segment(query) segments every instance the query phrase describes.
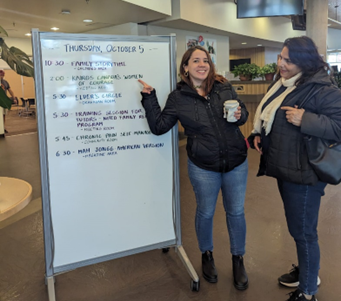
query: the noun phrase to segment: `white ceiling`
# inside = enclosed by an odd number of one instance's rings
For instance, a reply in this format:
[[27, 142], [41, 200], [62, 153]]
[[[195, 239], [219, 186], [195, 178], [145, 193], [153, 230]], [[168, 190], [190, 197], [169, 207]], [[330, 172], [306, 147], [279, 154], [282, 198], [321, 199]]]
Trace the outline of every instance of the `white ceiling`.
[[[60, 0], [56, 1], [48, 0], [0, 0], [0, 24], [8, 33], [9, 37], [16, 37], [23, 38], [25, 34], [30, 32], [32, 28], [37, 28], [41, 31], [51, 31], [51, 27], [58, 27], [61, 32], [72, 33], [80, 33], [95, 29], [122, 24], [130, 22], [137, 23], [147, 22], [156, 20], [167, 17], [166, 15], [125, 2], [121, 0]], [[90, 19], [94, 22], [88, 24], [83, 22], [84, 19]], [[68, 10], [71, 14], [62, 14], [62, 10]]]
[[[37, 28], [41, 31], [51, 31], [51, 27], [58, 27], [61, 32], [72, 33], [79, 33], [86, 32], [93, 29], [97, 29], [131, 22], [134, 23], [146, 23], [159, 20], [167, 17], [166, 15], [150, 10], [119, 0], [61, 0], [57, 1], [47, 0], [0, 0], [0, 24], [7, 32], [10, 38], [24, 38], [26, 33], [30, 32], [32, 28]], [[265, 40], [261, 40], [250, 37], [242, 36], [231, 33], [202, 26], [182, 20], [177, 20], [164, 23], [163, 26], [192, 31], [209, 33], [230, 36], [230, 49], [242, 48], [241, 42], [247, 42], [246, 47], [256, 47], [258, 43], [268, 47], [281, 47], [280, 43]], [[329, 17], [338, 21], [333, 23], [332, 27], [341, 29], [341, 0], [329, 0]], [[94, 22], [86, 24], [82, 21], [89, 18]], [[69, 10], [71, 14], [62, 14], [62, 10]]]

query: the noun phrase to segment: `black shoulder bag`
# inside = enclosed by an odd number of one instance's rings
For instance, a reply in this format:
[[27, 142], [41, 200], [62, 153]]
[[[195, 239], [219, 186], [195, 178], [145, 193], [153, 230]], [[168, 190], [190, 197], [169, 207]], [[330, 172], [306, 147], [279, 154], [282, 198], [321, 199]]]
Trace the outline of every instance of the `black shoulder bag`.
[[[333, 141], [321, 138], [315, 136], [311, 136], [305, 135], [304, 140], [306, 147], [310, 164], [318, 177], [320, 181], [327, 183], [335, 185], [341, 183], [341, 142]], [[299, 108], [300, 108], [323, 88], [323, 86], [316, 89], [313, 87], [301, 103], [300, 102]]]

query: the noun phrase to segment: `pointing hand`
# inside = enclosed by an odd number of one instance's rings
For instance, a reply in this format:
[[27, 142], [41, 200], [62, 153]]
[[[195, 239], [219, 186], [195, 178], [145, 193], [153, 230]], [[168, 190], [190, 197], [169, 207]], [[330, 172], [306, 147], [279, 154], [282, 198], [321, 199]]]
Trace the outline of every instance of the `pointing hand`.
[[141, 80], [138, 80], [138, 82], [140, 82], [143, 86], [142, 94], [143, 93], [145, 93], [150, 94], [152, 90], [153, 92], [154, 88], [148, 85], [148, 84]]
[[284, 106], [280, 108], [283, 110], [286, 110], [286, 118], [289, 123], [291, 123], [296, 126], [301, 126], [302, 118], [303, 115], [305, 111], [304, 109], [298, 109], [298, 108], [295, 104], [295, 107]]

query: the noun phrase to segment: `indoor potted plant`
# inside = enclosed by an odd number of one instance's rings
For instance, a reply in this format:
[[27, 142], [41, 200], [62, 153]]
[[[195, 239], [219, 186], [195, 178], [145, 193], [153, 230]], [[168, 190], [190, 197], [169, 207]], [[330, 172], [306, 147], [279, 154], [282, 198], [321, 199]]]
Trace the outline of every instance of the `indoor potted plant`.
[[[1, 37], [2, 36], [8, 36], [7, 32], [0, 26], [0, 54], [0, 58], [6, 62], [12, 70], [14, 70], [17, 74], [29, 77], [34, 77], [34, 72], [33, 63], [30, 59], [26, 53], [15, 47], [8, 47], [5, 42]], [[7, 97], [4, 91], [0, 88], [0, 106], [4, 108], [10, 109], [12, 101]]]
[[261, 68], [261, 74], [264, 78], [265, 76], [265, 80], [270, 81], [272, 81], [276, 72], [277, 72], [277, 64], [275, 63], [269, 63], [262, 67]]
[[232, 75], [233, 73], [235, 77], [239, 76], [240, 80], [251, 80], [260, 76], [260, 67], [258, 66], [254, 63], [245, 63], [234, 67], [234, 70], [231, 71]]

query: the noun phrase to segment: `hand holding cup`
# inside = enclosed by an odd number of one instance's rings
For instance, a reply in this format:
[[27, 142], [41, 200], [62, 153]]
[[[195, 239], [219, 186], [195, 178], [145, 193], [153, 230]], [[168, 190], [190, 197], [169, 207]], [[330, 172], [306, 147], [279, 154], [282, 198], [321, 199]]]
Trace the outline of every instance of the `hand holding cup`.
[[228, 100], [224, 102], [224, 109], [223, 107], [224, 113], [224, 118], [226, 118], [228, 122], [235, 122], [240, 119], [241, 115], [241, 107], [239, 106], [239, 102], [236, 100]]

